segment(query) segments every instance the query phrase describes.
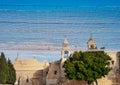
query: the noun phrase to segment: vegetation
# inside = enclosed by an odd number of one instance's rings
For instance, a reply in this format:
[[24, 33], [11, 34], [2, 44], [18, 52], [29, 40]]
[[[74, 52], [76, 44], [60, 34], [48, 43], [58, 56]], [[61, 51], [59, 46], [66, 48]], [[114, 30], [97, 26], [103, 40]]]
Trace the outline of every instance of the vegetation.
[[0, 84], [5, 84], [6, 83], [10, 84], [14, 84], [14, 83], [16, 79], [16, 75], [15, 70], [10, 60], [8, 58], [8, 61], [7, 61], [3, 52], [2, 51], [0, 58]]
[[14, 84], [14, 83], [16, 80], [16, 75], [15, 70], [13, 66], [13, 65], [9, 59], [8, 60], [8, 74], [7, 83], [10, 84]]
[[72, 56], [68, 59], [65, 61], [64, 65], [66, 76], [66, 77], [71, 80], [73, 79], [74, 80], [83, 80], [87, 81], [87, 82], [89, 85], [93, 83], [93, 81], [95, 81], [97, 85], [98, 85], [97, 80], [98, 79], [102, 77], [105, 77], [111, 69], [109, 66], [109, 61], [111, 60], [110, 56], [109, 56], [103, 51], [97, 51], [93, 52], [91, 51], [85, 52], [81, 52], [82, 51], [78, 52], [74, 52]]

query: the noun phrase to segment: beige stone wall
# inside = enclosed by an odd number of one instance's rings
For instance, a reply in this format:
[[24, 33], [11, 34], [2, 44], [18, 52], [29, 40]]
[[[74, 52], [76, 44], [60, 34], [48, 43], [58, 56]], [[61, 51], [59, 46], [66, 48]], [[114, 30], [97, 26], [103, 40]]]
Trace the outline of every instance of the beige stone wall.
[[53, 62], [55, 63], [51, 63], [49, 67], [49, 71], [47, 77], [47, 79], [58, 79], [60, 74], [60, 63], [58, 62]]
[[114, 69], [118, 68], [118, 61], [117, 56], [118, 58], [117, 53], [118, 52], [107, 52], [107, 53], [112, 59], [113, 62], [114, 60], [114, 64], [111, 63], [111, 67], [115, 68]]
[[112, 85], [113, 84], [111, 80], [109, 80], [106, 78], [101, 78], [103, 79], [98, 79], [98, 84], [101, 85]]
[[[20, 77], [22, 80], [21, 79], [22, 83], [21, 81], [22, 84], [20, 85], [26, 85], [27, 84], [26, 80], [29, 79], [31, 82], [32, 80], [32, 85], [42, 85], [44, 81], [45, 82], [46, 81], [42, 79], [46, 76], [43, 76], [43, 71], [42, 70], [34, 71], [36, 70], [31, 71], [27, 70], [26, 71], [22, 70], [23, 71], [16, 71], [17, 77], [16, 75], [18, 81]], [[30, 84], [29, 83], [29, 85], [30, 85]]]
[[[114, 64], [112, 64], [111, 60], [110, 63], [110, 67], [112, 67], [112, 69], [109, 73], [105, 78], [98, 79], [98, 81], [99, 85], [120, 85], [119, 81], [117, 80], [120, 79], [120, 77], [118, 78], [119, 77], [115, 75], [118, 75], [116, 71], [117, 70], [119, 66], [118, 61], [119, 63], [118, 59], [117, 52], [107, 52], [107, 53], [112, 59], [113, 62], [114, 60]], [[115, 83], [115, 81], [116, 81], [116, 82]]]
[[[64, 71], [61, 69], [61, 65], [62, 66], [64, 62], [62, 61], [54, 62], [50, 64], [47, 62], [39, 62], [35, 59], [29, 59], [21, 61], [22, 60], [17, 59], [14, 63], [14, 68], [15, 66], [17, 80], [19, 80], [20, 77], [24, 77], [25, 81], [27, 78], [32, 79], [32, 85], [52, 85], [52, 83], [54, 83], [53, 85], [60, 85], [62, 81], [63, 82], [63, 85], [86, 85], [86, 82], [82, 81], [68, 80], [67, 80], [60, 74], [63, 74]], [[116, 78], [117, 73], [116, 75], [116, 68], [117, 70], [119, 66], [118, 61], [117, 52], [107, 52], [108, 55], [111, 56], [111, 57], [114, 62], [114, 64], [112, 64], [111, 60], [110, 62], [110, 66], [113, 68], [105, 78], [98, 79], [98, 81], [99, 85], [114, 85], [112, 84], [120, 85], [119, 82], [115, 83], [120, 79], [118, 76]], [[26, 85], [28, 84], [24, 84], [24, 83], [23, 81], [21, 85]], [[55, 75], [55, 71], [57, 72]], [[52, 82], [53, 80], [54, 82]], [[30, 85], [29, 83], [28, 85]], [[61, 79], [62, 77], [62, 80]], [[55, 80], [57, 81], [54, 81]]]
[[52, 84], [57, 85], [58, 85], [59, 80], [60, 76], [60, 61], [58, 61], [50, 64], [48, 74], [46, 78], [46, 85], [54, 85]]
[[64, 83], [62, 84], [65, 85], [86, 85], [86, 82], [84, 81], [70, 80], [68, 80]]
[[[20, 85], [31, 85], [30, 83], [31, 81], [32, 85], [42, 85], [45, 84], [46, 80], [45, 80], [47, 75], [48, 74], [46, 74], [48, 70], [49, 64], [48, 62], [40, 62], [33, 58], [33, 59], [20, 60], [17, 58], [14, 63], [13, 65], [14, 65], [16, 71], [16, 75], [17, 81], [20, 81]], [[28, 78], [30, 82], [29, 83], [25, 81], [27, 80]]]

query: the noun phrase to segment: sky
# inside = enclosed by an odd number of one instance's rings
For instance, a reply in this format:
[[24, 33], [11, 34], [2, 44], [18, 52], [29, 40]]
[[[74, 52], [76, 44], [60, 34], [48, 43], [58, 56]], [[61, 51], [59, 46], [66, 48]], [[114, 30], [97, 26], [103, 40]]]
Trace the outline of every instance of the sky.
[[[33, 28], [42, 28], [42, 26], [48, 28], [48, 29], [53, 26], [54, 29], [54, 27], [58, 27], [60, 26], [57, 26], [61, 24], [54, 25], [56, 24], [49, 25], [45, 25], [47, 24], [41, 26], [41, 25], [32, 24], [34, 26], [30, 26], [32, 25], [30, 24], [22, 24], [25, 22], [28, 20], [29, 23], [31, 19], [32, 20], [34, 20], [31, 22], [36, 22], [43, 19], [44, 20], [48, 20], [50, 21], [60, 19], [57, 21], [62, 20], [67, 20], [67, 22], [71, 21], [72, 22], [76, 21], [77, 23], [78, 21], [80, 22], [83, 20], [83, 22], [88, 20], [92, 21], [97, 20], [103, 22], [107, 22], [109, 23], [104, 24], [98, 23], [97, 22], [93, 25], [90, 24], [86, 25], [81, 25], [81, 26], [74, 24], [76, 25], [72, 27], [70, 24], [65, 26], [65, 24], [64, 24], [59, 27], [71, 28], [76, 28], [77, 31], [75, 32], [77, 32], [72, 34], [72, 32], [70, 37], [74, 37], [72, 39], [76, 38], [76, 37], [78, 29], [77, 28], [84, 28], [93, 26], [93, 29], [95, 25], [96, 27], [94, 28], [101, 28], [101, 30], [108, 29], [112, 32], [113, 30], [113, 33], [108, 32], [108, 36], [110, 37], [105, 39], [106, 43], [109, 42], [111, 42], [112, 43], [107, 45], [112, 46], [110, 47], [115, 46], [119, 48], [119, 43], [118, 43], [120, 39], [119, 39], [119, 26], [120, 17], [119, 19], [120, 11], [119, 13], [120, 7], [120, 0], [0, 0], [0, 10], [25, 10], [25, 11], [27, 12], [15, 11], [0, 11], [0, 15], [1, 15], [0, 19], [1, 21], [0, 23], [1, 27], [5, 32], [9, 31], [10, 30], [3, 29], [8, 27], [11, 30], [10, 32], [11, 36], [13, 35], [13, 38], [7, 35], [5, 33], [4, 36], [14, 40], [15, 39], [19, 40], [18, 37], [19, 35], [19, 38], [24, 39], [20, 34], [20, 37], [18, 32], [18, 36], [14, 36], [14, 33], [16, 33], [15, 31], [17, 31], [16, 28], [22, 28], [24, 32], [24, 27], [32, 28], [33, 31]], [[59, 12], [54, 12], [53, 14], [55, 14], [53, 18], [53, 16], [51, 12], [51, 14], [46, 14], [46, 15], [43, 13], [50, 13], [49, 11], [40, 13], [36, 11], [30, 11], [26, 11], [26, 10], [116, 10], [118, 11], [111, 11], [115, 13], [113, 13], [113, 16], [111, 12], [105, 11], [97, 13], [99, 14], [93, 13], [92, 15], [92, 11], [83, 13], [83, 12], [79, 14], [79, 12], [73, 12], [71, 15], [71, 12], [66, 12], [59, 14]], [[42, 59], [44, 58], [39, 57], [42, 55], [42, 57], [44, 56], [48, 56], [48, 60], [55, 58], [55, 59], [60, 58], [60, 52], [58, 56], [58, 54], [50, 53], [46, 55], [46, 53], [39, 53], [23, 52], [19, 52], [21, 57], [29, 58], [28, 57], [30, 55], [32, 55], [37, 54], [38, 57]], [[15, 57], [11, 57], [14, 59], [16, 57], [17, 52], [5, 51], [5, 53], [7, 57], [11, 56], [15, 56]], [[96, 31], [98, 31], [96, 34], [99, 40], [99, 36], [100, 36], [100, 40], [103, 44], [103, 37], [101, 37], [101, 35], [103, 36], [99, 30]], [[39, 35], [41, 35], [40, 33], [36, 33], [36, 35], [33, 36], [32, 37], [35, 37], [37, 40], [36, 36], [40, 39]], [[23, 23], [19, 23], [16, 23], [17, 20], [23, 22]], [[26, 32], [23, 36], [27, 35], [28, 39], [29, 37]], [[60, 33], [60, 34], [63, 38], [64, 33]], [[84, 36], [85, 35], [83, 31], [83, 35], [81, 32], [80, 34]], [[109, 22], [114, 22], [117, 24], [113, 24]], [[118, 29], [117, 31], [115, 30], [113, 28], [118, 28]], [[78, 35], [79, 40], [83, 40], [79, 37]], [[12, 30], [11, 29], [15, 28], [14, 29], [16, 30]], [[59, 42], [59, 40], [61, 39], [57, 38]], [[93, 16], [94, 17], [89, 17], [89, 16]], [[105, 36], [107, 35], [104, 32]], [[77, 44], [79, 41], [76, 41]], [[81, 41], [80, 41], [81, 44], [83, 42]], [[68, 14], [67, 16], [64, 14]], [[54, 37], [50, 36], [48, 37], [52, 37], [52, 38]], [[41, 18], [44, 17], [45, 15], [45, 18]], [[62, 16], [64, 18], [61, 18]], [[1, 23], [2, 21], [4, 23]], [[86, 32], [87, 33], [89, 34], [90, 33]], [[51, 34], [52, 35], [54, 36], [55, 35]], [[44, 35], [40, 36], [43, 37], [43, 36]], [[89, 36], [90, 35], [86, 36], [89, 37]], [[84, 39], [89, 39], [87, 38], [86, 38]], [[6, 39], [4, 40], [9, 40], [7, 39]], [[72, 43], [72, 42], [73, 41], [69, 42]], [[91, 15], [88, 14], [90, 13]], [[61, 17], [59, 17], [60, 15]], [[80, 19], [81, 17], [82, 19]], [[7, 26], [6, 24], [7, 22]], [[112, 28], [110, 27], [114, 27]], [[13, 31], [13, 33], [11, 31]], [[118, 33], [115, 32], [117, 32], [118, 31]], [[28, 33], [29, 35], [29, 31]], [[2, 39], [4, 39], [3, 37]], [[43, 39], [42, 37], [41, 39]], [[11, 39], [10, 41], [12, 41]], [[8, 44], [7, 46], [9, 46]], [[40, 56], [38, 56], [39, 54]], [[50, 16], [52, 17], [49, 17]], [[64, 17], [65, 16], [67, 17]], [[73, 17], [70, 17], [71, 16]], [[112, 36], [109, 36], [110, 35]], [[31, 35], [30, 37], [31, 38]], [[113, 38], [110, 38], [111, 37]], [[48, 40], [49, 42], [49, 39]]]
[[117, 9], [115, 8], [120, 9], [120, 0], [0, 0], [0, 9], [8, 9], [12, 10], [10, 9], [26, 10], [59, 10], [57, 9], [65, 10], [63, 9], [67, 10], [65, 9], [70, 10], [68, 9], [74, 10], [89, 9], [87, 10], [92, 9]]

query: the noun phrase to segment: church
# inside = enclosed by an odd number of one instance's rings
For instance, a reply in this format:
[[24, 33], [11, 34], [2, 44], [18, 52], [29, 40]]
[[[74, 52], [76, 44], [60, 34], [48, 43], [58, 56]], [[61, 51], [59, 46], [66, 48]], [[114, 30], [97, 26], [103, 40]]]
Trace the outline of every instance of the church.
[[[21, 60], [17, 57], [14, 62], [14, 66], [16, 71], [16, 77], [17, 79], [15, 83], [17, 85], [86, 85], [86, 83], [85, 81], [69, 80], [65, 78], [65, 75], [63, 65], [67, 58], [69, 58], [70, 54], [72, 54], [71, 49], [68, 42], [66, 38], [65, 38], [62, 44], [61, 53], [61, 59], [57, 61], [53, 62], [39, 62], [37, 59], [33, 58], [34, 59]], [[112, 69], [109, 73], [105, 78], [98, 79], [98, 81], [99, 85], [120, 85], [120, 52], [105, 52], [113, 59], [110, 62], [110, 66]], [[94, 36], [91, 36], [88, 41], [87, 44], [87, 50], [83, 50], [86, 51], [104, 51], [104, 49], [103, 48], [99, 49], [98, 50], [96, 42], [93, 37]]]

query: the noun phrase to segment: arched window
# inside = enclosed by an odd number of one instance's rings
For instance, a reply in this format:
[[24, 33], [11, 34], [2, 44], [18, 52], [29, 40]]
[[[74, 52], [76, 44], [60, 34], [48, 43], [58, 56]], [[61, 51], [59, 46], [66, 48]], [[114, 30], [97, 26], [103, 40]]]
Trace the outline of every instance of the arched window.
[[95, 48], [93, 44], [89, 46], [91, 47], [89, 48], [94, 49]]
[[67, 58], [68, 57], [68, 53], [70, 52], [66, 51], [64, 53], [64, 57]]

